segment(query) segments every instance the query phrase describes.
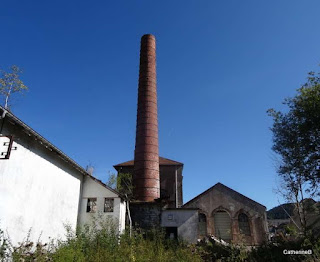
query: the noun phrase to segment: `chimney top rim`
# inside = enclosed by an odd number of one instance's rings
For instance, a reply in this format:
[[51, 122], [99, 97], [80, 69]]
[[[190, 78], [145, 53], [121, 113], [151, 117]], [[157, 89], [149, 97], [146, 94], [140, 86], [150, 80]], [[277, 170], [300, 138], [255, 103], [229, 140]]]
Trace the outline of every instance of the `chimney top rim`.
[[155, 40], [155, 36], [152, 34], [144, 34], [141, 38], [141, 39], [148, 38], [154, 38]]

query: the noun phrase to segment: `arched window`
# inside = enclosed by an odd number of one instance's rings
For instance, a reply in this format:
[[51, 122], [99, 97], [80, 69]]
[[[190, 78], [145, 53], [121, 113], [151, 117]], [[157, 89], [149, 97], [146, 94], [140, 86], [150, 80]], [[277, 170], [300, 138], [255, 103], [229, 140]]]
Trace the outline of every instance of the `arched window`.
[[246, 235], [251, 235], [249, 223], [249, 220], [247, 215], [243, 213], [240, 213], [238, 217], [239, 229], [240, 233]]
[[207, 222], [206, 215], [202, 213], [199, 213], [199, 235], [202, 236], [206, 236], [207, 234]]
[[225, 211], [217, 211], [214, 215], [214, 222], [215, 232], [215, 236], [225, 241], [230, 242], [231, 238], [232, 240], [231, 233], [231, 220], [229, 214]]

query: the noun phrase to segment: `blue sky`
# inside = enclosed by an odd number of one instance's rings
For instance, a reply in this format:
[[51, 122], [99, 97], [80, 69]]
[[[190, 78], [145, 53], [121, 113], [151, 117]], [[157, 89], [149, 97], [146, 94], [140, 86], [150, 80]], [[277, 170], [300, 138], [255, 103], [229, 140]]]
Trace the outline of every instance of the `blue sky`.
[[160, 155], [184, 163], [184, 201], [187, 201], [216, 183], [220, 182], [257, 201], [270, 208], [278, 204], [278, 198], [273, 191], [277, 184], [272, 150], [272, 135], [269, 129], [273, 121], [266, 114], [267, 108], [283, 109], [282, 102], [284, 98], [295, 94], [295, 90], [306, 81], [307, 72], [318, 69], [320, 58], [320, 36], [319, 1], [252, 1], [141, 1], [2, 1], [0, 16], [1, 31], [0, 52], [0, 67], [5, 69], [14, 63], [24, 69], [23, 80], [30, 90], [25, 96], [13, 99], [12, 112], [84, 167], [89, 164], [95, 166], [95, 175], [105, 182], [109, 171], [114, 172], [112, 165], [132, 159], [134, 149], [140, 37], [149, 32], [156, 36], [157, 46], [158, 101]]

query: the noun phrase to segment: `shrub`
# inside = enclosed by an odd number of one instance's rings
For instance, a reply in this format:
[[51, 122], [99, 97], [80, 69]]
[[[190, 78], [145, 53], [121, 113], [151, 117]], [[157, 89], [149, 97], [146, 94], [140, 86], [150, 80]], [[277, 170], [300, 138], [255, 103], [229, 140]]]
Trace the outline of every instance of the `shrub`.
[[236, 262], [240, 262], [247, 261], [248, 256], [248, 252], [245, 246], [243, 245], [234, 245], [232, 244], [228, 245], [224, 245], [217, 242], [213, 239], [209, 237], [209, 238], [200, 241], [195, 247], [196, 253], [198, 253], [201, 257], [203, 261], [218, 261], [225, 262], [229, 261]]
[[[66, 239], [53, 241], [48, 244], [42, 244], [39, 242], [35, 244], [29, 240], [30, 232], [25, 240], [17, 247], [13, 247], [11, 252], [6, 258], [10, 258], [14, 261], [39, 261], [78, 262], [121, 261], [170, 261], [193, 262], [201, 261], [201, 257], [196, 253], [192, 251], [189, 245], [182, 241], [172, 240], [165, 239], [165, 235], [163, 231], [159, 229], [155, 229], [147, 231], [137, 230], [132, 232], [132, 237], [129, 236], [129, 232], [119, 235], [116, 229], [116, 221], [108, 220], [102, 221], [100, 221], [79, 227], [76, 231], [72, 230], [70, 226], [66, 225]], [[9, 249], [5, 246], [3, 254]]]
[[[263, 245], [252, 250], [249, 257], [249, 261], [257, 262], [270, 261], [288, 262], [313, 261], [320, 261], [320, 240], [311, 240], [307, 238], [301, 239], [292, 240], [288, 241], [283, 239], [279, 239], [277, 243], [267, 243]], [[301, 255], [296, 254], [288, 255], [283, 254], [284, 250], [310, 250], [311, 249], [313, 254]]]
[[[307, 262], [312, 261], [320, 261], [320, 239], [316, 239], [312, 237], [307, 238], [303, 238], [292, 240], [288, 240], [284, 238], [278, 238], [276, 242], [270, 242], [258, 247], [249, 248], [243, 245], [223, 245], [210, 238], [201, 241], [196, 245], [193, 246], [194, 252], [201, 256], [203, 261], [236, 262], [242, 262], [246, 261], [251, 262], [299, 262], [303, 261]], [[299, 255], [286, 255], [282, 252], [285, 250], [310, 250], [311, 249], [313, 254]]]
[[9, 244], [8, 240], [5, 236], [3, 231], [0, 228], [0, 261], [6, 261], [4, 260], [8, 259], [9, 255], [10, 255], [9, 250]]

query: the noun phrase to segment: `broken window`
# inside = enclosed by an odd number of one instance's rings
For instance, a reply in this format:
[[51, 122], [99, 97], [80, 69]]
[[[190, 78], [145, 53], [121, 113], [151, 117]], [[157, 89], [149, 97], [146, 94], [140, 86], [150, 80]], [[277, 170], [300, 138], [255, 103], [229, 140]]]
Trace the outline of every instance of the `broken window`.
[[199, 235], [202, 236], [206, 236], [207, 234], [207, 224], [206, 215], [202, 213], [199, 213]]
[[251, 235], [249, 223], [249, 220], [247, 215], [243, 213], [240, 213], [238, 217], [239, 229], [240, 233], [246, 235]]
[[114, 208], [114, 199], [112, 198], [105, 198], [104, 207], [104, 212], [113, 212]]
[[87, 203], [87, 212], [94, 213], [96, 212], [97, 206], [97, 198], [88, 198]]

